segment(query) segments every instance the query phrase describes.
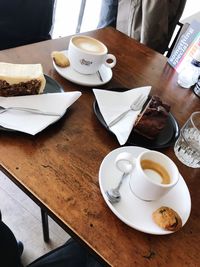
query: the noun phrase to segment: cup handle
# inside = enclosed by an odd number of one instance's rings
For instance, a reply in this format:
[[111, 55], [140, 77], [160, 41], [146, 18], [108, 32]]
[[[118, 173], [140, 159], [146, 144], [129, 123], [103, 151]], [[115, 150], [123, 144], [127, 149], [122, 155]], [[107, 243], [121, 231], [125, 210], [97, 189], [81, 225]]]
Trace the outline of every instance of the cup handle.
[[[116, 57], [112, 54], [107, 54], [105, 59], [105, 63], [104, 63], [107, 67], [112, 68], [116, 65]], [[113, 61], [110, 63], [106, 62], [110, 59]]]
[[133, 169], [135, 165], [135, 160], [137, 159], [133, 157], [133, 155], [127, 152], [123, 152], [121, 153], [117, 156], [115, 160], [115, 164], [118, 169], [119, 170], [124, 173], [130, 173]]

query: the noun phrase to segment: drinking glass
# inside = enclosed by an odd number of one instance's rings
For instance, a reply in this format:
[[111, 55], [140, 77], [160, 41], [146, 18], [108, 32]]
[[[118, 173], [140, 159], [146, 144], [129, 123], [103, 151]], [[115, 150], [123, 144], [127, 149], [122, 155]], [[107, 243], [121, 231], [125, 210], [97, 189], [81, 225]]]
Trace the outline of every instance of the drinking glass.
[[174, 150], [177, 157], [182, 163], [190, 167], [195, 168], [200, 168], [200, 111], [199, 111], [192, 113], [190, 117], [182, 128], [180, 132], [180, 135], [174, 146]]

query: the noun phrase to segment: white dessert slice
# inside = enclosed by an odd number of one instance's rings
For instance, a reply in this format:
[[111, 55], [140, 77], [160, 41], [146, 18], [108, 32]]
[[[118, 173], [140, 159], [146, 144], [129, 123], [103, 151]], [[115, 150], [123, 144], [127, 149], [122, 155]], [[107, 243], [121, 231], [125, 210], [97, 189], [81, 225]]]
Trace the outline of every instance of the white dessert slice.
[[[0, 62], [0, 79], [1, 83], [4, 81], [4, 84], [1, 84], [0, 90], [7, 86], [10, 91], [10, 94], [7, 95], [11, 95], [12, 90], [14, 95], [17, 95], [17, 91], [15, 94], [15, 91], [20, 90], [20, 83], [25, 83], [22, 90], [24, 90], [24, 94], [26, 94], [25, 90], [27, 90], [27, 94], [32, 94], [29, 92], [32, 88], [34, 92], [34, 86], [35, 84], [38, 88], [36, 90], [38, 94], [42, 93], [44, 89], [46, 84], [46, 80], [43, 73], [42, 65], [40, 64], [16, 64]], [[27, 84], [34, 80], [39, 82], [35, 82], [37, 83], [31, 82], [31, 86]], [[15, 85], [15, 89], [11, 87], [13, 86], [11, 85]], [[9, 84], [4, 86], [5, 82]], [[7, 88], [4, 88], [4, 93], [6, 89]]]

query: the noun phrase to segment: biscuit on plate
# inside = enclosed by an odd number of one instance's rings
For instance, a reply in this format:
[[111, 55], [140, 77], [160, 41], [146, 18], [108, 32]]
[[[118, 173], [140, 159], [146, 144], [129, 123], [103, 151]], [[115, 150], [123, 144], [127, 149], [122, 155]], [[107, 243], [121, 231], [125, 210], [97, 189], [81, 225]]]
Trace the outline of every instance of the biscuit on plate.
[[182, 221], [180, 217], [177, 212], [172, 209], [168, 207], [163, 206], [154, 211], [152, 215], [152, 216], [155, 223], [160, 227], [166, 230], [172, 231], [176, 231], [180, 229], [182, 226]]
[[69, 66], [70, 64], [68, 57], [66, 56], [61, 52], [57, 51], [53, 51], [51, 54], [52, 57], [56, 65], [60, 67], [64, 67], [62, 68]]

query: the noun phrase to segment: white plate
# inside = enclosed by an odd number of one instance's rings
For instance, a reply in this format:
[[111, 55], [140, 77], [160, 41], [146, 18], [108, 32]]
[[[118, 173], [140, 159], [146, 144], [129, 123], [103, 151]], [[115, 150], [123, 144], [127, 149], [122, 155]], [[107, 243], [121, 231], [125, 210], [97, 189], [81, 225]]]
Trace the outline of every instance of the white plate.
[[[61, 76], [70, 81], [77, 84], [85, 86], [100, 86], [105, 84], [111, 80], [112, 76], [112, 70], [108, 67], [104, 65], [103, 64], [99, 71], [102, 78], [102, 81], [100, 78], [98, 74], [97, 73], [89, 75], [87, 75], [81, 74], [75, 71], [71, 66], [63, 68], [57, 66], [53, 60], [53, 65], [56, 70]], [[67, 50], [63, 51], [62, 51], [67, 57], [68, 52]]]
[[99, 179], [100, 189], [104, 199], [108, 206], [117, 217], [122, 221], [131, 227], [142, 232], [158, 235], [164, 235], [169, 234], [175, 232], [167, 231], [157, 226], [154, 222], [152, 218], [152, 213], [158, 208], [162, 206], [167, 206], [177, 211], [180, 216], [182, 220], [183, 225], [186, 223], [189, 217], [191, 209], [191, 200], [189, 191], [187, 186], [181, 174], [177, 184], [172, 190], [159, 200], [150, 202], [143, 201], [134, 196], [130, 189], [129, 184], [130, 175], [125, 179], [120, 189], [121, 197], [121, 201], [113, 205], [108, 201], [105, 192], [106, 190], [116, 186], [120, 179], [122, 174], [115, 166], [114, 162], [117, 155], [122, 152], [126, 151], [132, 153], [136, 157], [142, 152], [147, 149], [141, 147], [133, 146], [124, 147], [118, 148], [110, 152], [104, 159], [101, 164], [99, 172]]

